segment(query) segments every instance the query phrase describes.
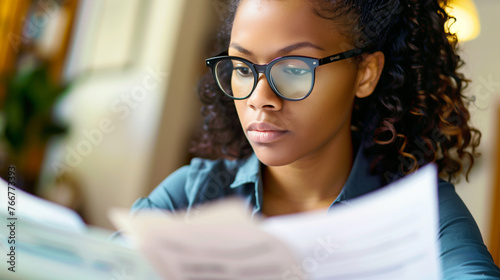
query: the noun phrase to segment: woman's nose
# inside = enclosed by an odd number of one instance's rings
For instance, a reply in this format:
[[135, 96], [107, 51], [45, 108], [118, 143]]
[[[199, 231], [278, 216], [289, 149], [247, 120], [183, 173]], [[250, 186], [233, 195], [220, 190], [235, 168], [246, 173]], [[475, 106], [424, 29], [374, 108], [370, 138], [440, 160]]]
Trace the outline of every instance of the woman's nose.
[[283, 101], [285, 101], [276, 94], [275, 94], [268, 81], [266, 76], [264, 74], [260, 74], [254, 91], [251, 95], [247, 100], [248, 106], [255, 110], [267, 110], [278, 111], [282, 109]]

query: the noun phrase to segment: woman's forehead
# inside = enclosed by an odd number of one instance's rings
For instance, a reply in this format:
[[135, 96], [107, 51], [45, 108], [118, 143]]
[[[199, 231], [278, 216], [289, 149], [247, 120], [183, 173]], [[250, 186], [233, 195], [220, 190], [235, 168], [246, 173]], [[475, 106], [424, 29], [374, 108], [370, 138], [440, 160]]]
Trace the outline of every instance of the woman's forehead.
[[231, 34], [231, 42], [247, 48], [266, 49], [279, 49], [298, 42], [310, 42], [327, 50], [330, 46], [336, 46], [351, 43], [342, 35], [335, 22], [318, 16], [314, 12], [312, 6], [311, 1], [305, 0], [243, 0], [238, 8], [233, 24], [233, 28]]

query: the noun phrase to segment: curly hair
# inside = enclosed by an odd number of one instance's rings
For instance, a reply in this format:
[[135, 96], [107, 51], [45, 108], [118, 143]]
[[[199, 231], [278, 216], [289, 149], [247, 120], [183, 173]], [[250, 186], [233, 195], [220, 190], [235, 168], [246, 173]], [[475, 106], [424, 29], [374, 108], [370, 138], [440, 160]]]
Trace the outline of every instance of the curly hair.
[[[360, 99], [356, 98], [351, 122], [354, 130], [363, 131], [364, 135], [370, 135], [370, 141], [364, 141], [365, 151], [373, 160], [371, 166], [371, 172], [382, 175], [388, 182], [414, 171], [423, 165], [432, 162], [437, 164], [441, 176], [446, 176], [448, 180], [457, 179], [461, 173], [465, 173], [466, 179], [474, 163], [474, 158], [480, 156], [476, 149], [479, 145], [481, 133], [469, 125], [470, 115], [467, 107], [471, 100], [462, 93], [470, 82], [458, 70], [464, 63], [458, 54], [457, 37], [445, 31], [445, 24], [452, 18], [445, 10], [448, 1], [428, 0], [309, 0], [313, 11], [317, 16], [334, 21], [357, 48], [362, 48], [369, 52], [382, 51], [385, 56], [385, 64], [379, 83], [371, 96]], [[213, 158], [218, 157], [243, 158], [251, 154], [252, 150], [243, 132], [232, 100], [225, 97], [208, 72], [200, 82], [199, 93], [203, 106], [204, 123], [199, 137], [194, 143], [192, 150], [198, 156]], [[219, 42], [227, 49], [232, 23], [239, 1], [231, 1], [231, 12], [219, 34]], [[342, 46], [347, 49], [353, 46]]]

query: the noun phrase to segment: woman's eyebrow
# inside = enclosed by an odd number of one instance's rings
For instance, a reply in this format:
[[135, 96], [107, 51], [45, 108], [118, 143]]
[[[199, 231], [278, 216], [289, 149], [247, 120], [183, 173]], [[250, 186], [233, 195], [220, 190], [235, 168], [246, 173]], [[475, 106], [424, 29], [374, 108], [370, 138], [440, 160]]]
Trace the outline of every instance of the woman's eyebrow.
[[[320, 50], [325, 50], [323, 48], [317, 45], [307, 41], [303, 41], [305, 42], [300, 42], [286, 47], [281, 49], [276, 52], [280, 55], [283, 55], [298, 49], [303, 48], [309, 47], [314, 48]], [[252, 52], [244, 48], [236, 43], [231, 43], [229, 48], [233, 48], [235, 49], [241, 53], [249, 55], [252, 55]]]
[[231, 43], [231, 45], [229, 45], [229, 47], [235, 49], [241, 53], [248, 54], [248, 55], [252, 55], [252, 52], [239, 45], [235, 43]]
[[279, 54], [281, 55], [286, 54], [298, 49], [303, 48], [309, 47], [314, 48], [320, 50], [325, 50], [323, 48], [317, 45], [307, 41], [303, 41], [305, 42], [300, 42], [286, 47], [278, 51]]
[[250, 51], [235, 43], [231, 43], [229, 47], [235, 49], [241, 53], [249, 55], [253, 55], [252, 54]]

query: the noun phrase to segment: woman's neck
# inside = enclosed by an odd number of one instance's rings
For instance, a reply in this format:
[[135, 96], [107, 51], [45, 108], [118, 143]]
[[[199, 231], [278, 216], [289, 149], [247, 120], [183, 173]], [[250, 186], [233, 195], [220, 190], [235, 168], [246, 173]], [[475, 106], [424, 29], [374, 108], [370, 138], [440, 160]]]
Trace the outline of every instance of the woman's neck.
[[270, 216], [288, 214], [313, 210], [329, 207], [341, 191], [349, 175], [353, 162], [353, 149], [351, 137], [342, 137], [344, 138], [325, 147], [313, 155], [307, 156], [291, 164], [283, 166], [263, 166], [263, 215]]

